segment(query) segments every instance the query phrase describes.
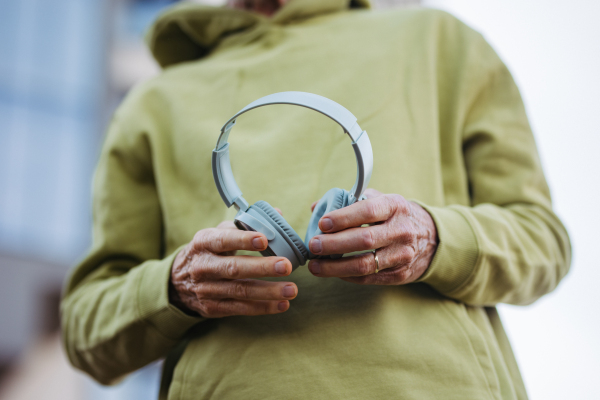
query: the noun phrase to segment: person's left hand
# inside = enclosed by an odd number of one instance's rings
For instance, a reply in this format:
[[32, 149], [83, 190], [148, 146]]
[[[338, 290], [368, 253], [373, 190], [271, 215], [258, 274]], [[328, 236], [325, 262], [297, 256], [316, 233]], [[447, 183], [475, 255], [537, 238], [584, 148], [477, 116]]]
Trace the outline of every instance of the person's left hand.
[[[399, 194], [383, 194], [373, 189], [366, 189], [365, 194], [367, 199], [324, 215], [319, 222], [319, 228], [324, 234], [315, 236], [308, 244], [311, 252], [317, 255], [333, 255], [375, 249], [379, 262], [379, 272], [375, 274], [376, 268], [375, 256], [372, 252], [336, 259], [319, 259], [311, 260], [308, 267], [312, 274], [318, 277], [338, 277], [346, 281], [360, 284], [397, 285], [409, 283], [418, 279], [427, 269], [436, 251], [438, 242], [436, 225], [428, 212], [416, 203], [408, 201]], [[374, 224], [367, 227], [360, 227], [365, 224]]]

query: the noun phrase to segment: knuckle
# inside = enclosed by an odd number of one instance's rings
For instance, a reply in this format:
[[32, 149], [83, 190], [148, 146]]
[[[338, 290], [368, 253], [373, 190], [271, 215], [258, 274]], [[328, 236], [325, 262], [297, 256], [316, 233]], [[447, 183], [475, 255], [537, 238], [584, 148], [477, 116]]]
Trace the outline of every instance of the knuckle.
[[206, 236], [205, 230], [201, 230], [197, 232], [196, 232], [193, 238], [192, 242], [193, 246], [195, 249], [199, 249], [203, 248], [204, 240], [205, 234]]
[[235, 260], [231, 259], [224, 264], [224, 276], [225, 276], [230, 279], [236, 279], [240, 274], [239, 266], [237, 264]]
[[402, 267], [411, 264], [414, 258], [414, 251], [411, 247], [406, 247], [399, 251], [400, 252], [395, 253], [391, 261], [395, 267]]
[[361, 231], [361, 239], [364, 249], [372, 249], [375, 244], [375, 239], [372, 230], [367, 228], [363, 228]]
[[196, 284], [193, 290], [194, 293], [196, 297], [199, 301], [201, 301], [207, 298], [210, 298], [213, 292], [209, 286], [205, 284]]
[[416, 252], [415, 248], [411, 247], [407, 247], [405, 250], [403, 259], [406, 264], [412, 264], [416, 256]]
[[230, 307], [229, 302], [228, 302], [224, 300], [218, 300], [214, 302], [213, 303], [214, 313], [220, 315], [226, 315], [228, 312]]
[[190, 275], [194, 282], [200, 282], [208, 280], [210, 275], [210, 261], [206, 254], [201, 254], [194, 259], [190, 269]]
[[204, 243], [207, 243], [213, 240], [215, 238], [214, 237], [218, 231], [216, 228], [208, 228], [202, 231], [202, 236], [201, 236]]
[[388, 218], [392, 215], [396, 208], [397, 207], [395, 202], [392, 197], [389, 197], [393, 195], [385, 195], [382, 200], [381, 202], [382, 214], [384, 214], [388, 216]]
[[223, 249], [225, 244], [225, 235], [223, 231], [221, 230], [216, 230], [216, 228], [212, 235], [212, 246], [216, 249]]
[[201, 249], [206, 247], [210, 243], [214, 240], [215, 233], [218, 231], [216, 228], [209, 228], [198, 231], [195, 235], [194, 238], [194, 243], [196, 248]]
[[402, 196], [398, 194], [390, 194], [389, 196], [388, 194], [388, 199], [392, 207], [397, 210], [404, 214], [407, 214], [410, 209], [409, 205], [405, 198]]
[[371, 273], [372, 266], [371, 266], [369, 261], [368, 260], [369, 257], [361, 257], [358, 262], [356, 266], [356, 271], [358, 275], [363, 276], [367, 275]]
[[365, 207], [364, 214], [365, 212], [365, 217], [370, 220], [377, 218], [378, 210], [379, 208], [375, 201], [371, 201], [369, 202], [365, 202]]
[[399, 194], [391, 194], [387, 195], [387, 197], [391, 202], [397, 205], [403, 204], [406, 200], [405, 201], [404, 197]]
[[395, 277], [395, 281], [401, 284], [405, 283], [410, 275], [410, 271], [409, 268], [405, 267], [406, 268], [401, 268], [396, 271], [395, 271], [394, 275]]
[[214, 307], [214, 303], [212, 302], [200, 302], [198, 306], [198, 309], [201, 315], [202, 315], [209, 318], [213, 317], [216, 315], [216, 311]]
[[194, 282], [201, 282], [207, 280], [208, 274], [208, 273], [207, 269], [205, 265], [201, 264], [191, 269], [190, 274], [191, 277]]
[[357, 268], [357, 275], [361, 277], [364, 276], [369, 275], [371, 271], [370, 272], [370, 268], [369, 268], [364, 265], [362, 265]]
[[249, 297], [249, 289], [248, 285], [244, 282], [237, 282], [232, 288], [232, 297], [235, 298], [245, 299]]

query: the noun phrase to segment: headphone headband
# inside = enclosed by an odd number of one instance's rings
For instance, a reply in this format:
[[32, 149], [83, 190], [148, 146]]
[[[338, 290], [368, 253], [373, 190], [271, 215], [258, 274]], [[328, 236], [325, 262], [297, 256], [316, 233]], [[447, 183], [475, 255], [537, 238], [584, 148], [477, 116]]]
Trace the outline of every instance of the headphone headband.
[[369, 182], [372, 173], [373, 157], [371, 145], [366, 131], [362, 130], [357, 122], [357, 118], [349, 111], [339, 104], [327, 98], [314, 94], [302, 92], [282, 92], [268, 95], [249, 104], [229, 119], [222, 129], [215, 150], [213, 150], [212, 163], [213, 176], [218, 190], [227, 207], [233, 205], [238, 209], [246, 210], [249, 206], [236, 183], [232, 171], [229, 156], [229, 146], [228, 139], [230, 131], [235, 124], [237, 117], [253, 109], [263, 106], [275, 104], [287, 104], [301, 106], [317, 111], [330, 118], [340, 125], [344, 131], [351, 139], [357, 163], [357, 178], [353, 187], [350, 191], [352, 197], [350, 204], [360, 199]]

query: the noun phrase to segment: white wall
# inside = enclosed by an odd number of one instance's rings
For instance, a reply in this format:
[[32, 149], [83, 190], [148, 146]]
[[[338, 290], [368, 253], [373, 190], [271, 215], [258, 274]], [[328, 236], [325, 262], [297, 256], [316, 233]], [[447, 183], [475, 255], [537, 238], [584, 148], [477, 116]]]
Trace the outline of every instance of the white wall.
[[590, 0], [426, 0], [424, 5], [449, 11], [483, 34], [504, 60], [512, 72], [521, 90], [535, 134], [553, 196], [556, 211], [569, 229], [574, 250], [573, 265], [570, 273], [556, 291], [528, 307], [501, 306], [500, 310], [523, 374], [531, 399], [600, 399], [600, 266], [598, 260], [600, 216], [600, 24], [600, 1]]

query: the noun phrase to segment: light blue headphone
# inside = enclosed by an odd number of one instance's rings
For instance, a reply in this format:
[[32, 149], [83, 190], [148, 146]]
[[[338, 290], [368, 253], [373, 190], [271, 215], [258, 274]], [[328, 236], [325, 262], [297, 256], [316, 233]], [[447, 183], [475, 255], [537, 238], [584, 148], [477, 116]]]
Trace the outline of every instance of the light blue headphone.
[[[373, 157], [371, 144], [366, 131], [362, 130], [357, 122], [357, 118], [340, 104], [321, 96], [303, 92], [280, 92], [263, 97], [249, 104], [228, 120], [223, 127], [212, 156], [212, 166], [213, 176], [218, 190], [227, 207], [234, 206], [238, 211], [233, 221], [239, 229], [263, 233], [268, 241], [268, 248], [260, 253], [264, 256], [280, 256], [289, 259], [294, 269], [311, 259], [320, 257], [310, 253], [307, 245], [312, 237], [322, 233], [317, 226], [321, 217], [331, 211], [345, 207], [363, 199], [362, 195], [368, 184], [372, 173]], [[353, 188], [349, 191], [337, 188], [330, 189], [321, 199], [315, 207], [309, 224], [304, 242], [282, 216], [268, 203], [261, 200], [250, 206], [244, 198], [234, 178], [230, 164], [228, 136], [238, 116], [258, 107], [273, 104], [287, 104], [305, 107], [319, 112], [337, 122], [351, 139], [357, 162], [357, 177]], [[325, 257], [337, 258], [343, 255]]]

